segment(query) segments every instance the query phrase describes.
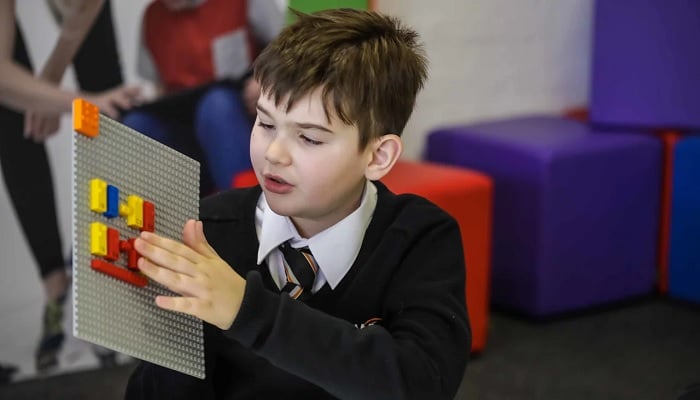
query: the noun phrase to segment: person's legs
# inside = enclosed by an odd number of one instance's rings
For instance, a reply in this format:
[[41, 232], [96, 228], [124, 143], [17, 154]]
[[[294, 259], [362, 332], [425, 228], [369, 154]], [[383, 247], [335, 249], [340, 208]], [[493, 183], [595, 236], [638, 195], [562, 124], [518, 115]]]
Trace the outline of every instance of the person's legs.
[[152, 113], [141, 110], [136, 110], [125, 113], [121, 121], [123, 124], [161, 143], [175, 149], [179, 149], [177, 138], [178, 133], [177, 128], [174, 124]]
[[67, 294], [69, 279], [66, 269], [55, 206], [52, 177], [45, 146], [25, 139], [22, 134], [23, 128], [22, 116], [5, 109], [0, 109], [0, 121], [3, 131], [0, 135], [0, 163], [7, 191], [27, 242], [38, 265], [46, 300], [42, 334], [36, 356], [37, 369], [42, 370], [56, 364], [56, 355], [60, 348], [64, 339], [61, 323], [63, 314], [62, 305]]
[[[46, 298], [40, 342], [36, 352], [36, 368], [40, 371], [56, 364], [57, 360], [56, 356], [64, 340], [62, 325], [63, 310], [62, 305], [67, 295], [69, 283], [69, 279], [64, 258], [55, 205], [52, 176], [46, 150], [43, 144], [37, 144], [23, 138], [24, 118], [22, 114], [0, 106], [0, 125], [3, 130], [0, 134], [0, 163], [7, 191], [27, 242], [38, 266]], [[13, 59], [31, 71], [32, 67], [18, 22], [16, 27]]]
[[252, 129], [253, 121], [246, 111], [240, 94], [233, 88], [218, 86], [209, 90], [202, 98], [197, 106], [195, 120], [195, 132], [217, 188], [221, 190], [229, 188], [234, 175], [251, 168], [249, 149], [250, 134]]

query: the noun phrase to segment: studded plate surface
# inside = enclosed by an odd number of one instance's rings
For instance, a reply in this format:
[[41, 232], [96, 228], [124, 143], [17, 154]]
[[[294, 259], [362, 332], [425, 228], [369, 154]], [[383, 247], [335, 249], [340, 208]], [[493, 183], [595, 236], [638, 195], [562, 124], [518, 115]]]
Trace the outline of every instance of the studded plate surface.
[[[128, 226], [122, 217], [108, 218], [89, 209], [90, 179], [99, 178], [119, 189], [119, 203], [126, 203], [127, 195], [136, 195], [155, 204], [155, 233], [180, 241], [185, 220], [198, 217], [199, 187], [199, 163], [101, 114], [99, 120], [99, 135], [93, 139], [74, 132], [72, 139], [72, 211], [74, 324], [73, 332], [76, 337], [199, 378], [204, 378], [204, 361], [203, 328], [201, 320], [189, 316], [160, 309], [155, 304], [155, 295], [173, 293], [151, 280], [146, 287], [140, 288], [91, 269], [90, 261], [97, 257], [90, 254], [90, 223], [100, 222], [120, 232], [120, 240], [137, 237], [139, 230]], [[119, 260], [112, 263], [125, 268], [126, 254], [122, 252]]]

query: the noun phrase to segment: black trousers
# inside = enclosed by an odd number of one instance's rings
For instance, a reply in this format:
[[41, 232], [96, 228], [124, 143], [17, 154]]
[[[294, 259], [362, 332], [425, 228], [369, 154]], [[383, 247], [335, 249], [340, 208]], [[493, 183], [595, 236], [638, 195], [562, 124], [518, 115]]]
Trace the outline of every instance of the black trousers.
[[[56, 211], [52, 176], [45, 146], [41, 143], [38, 144], [23, 138], [24, 118], [22, 114], [0, 105], [0, 164], [6, 188], [15, 212], [39, 269], [42, 278], [57, 269], [64, 267], [65, 263], [61, 237], [59, 231]], [[97, 92], [121, 85], [123, 80], [111, 14], [111, 7], [108, 0], [105, 4], [86, 39], [76, 55], [73, 64], [80, 89], [84, 91]], [[17, 23], [13, 55], [14, 60], [32, 71], [32, 67], [21, 30]]]

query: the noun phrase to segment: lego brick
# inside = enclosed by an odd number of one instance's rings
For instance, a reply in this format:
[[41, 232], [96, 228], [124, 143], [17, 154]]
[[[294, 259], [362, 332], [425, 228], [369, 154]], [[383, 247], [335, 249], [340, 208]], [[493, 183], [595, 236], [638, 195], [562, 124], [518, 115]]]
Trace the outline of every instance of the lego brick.
[[119, 189], [112, 185], [107, 185], [107, 203], [106, 210], [104, 213], [105, 217], [110, 218], [114, 218], [119, 216]]
[[127, 198], [127, 207], [122, 208], [126, 211], [125, 219], [128, 226], [134, 228], [139, 229], [143, 227], [143, 200], [139, 197], [135, 195], [129, 195]]
[[148, 284], [148, 280], [144, 275], [130, 271], [118, 266], [99, 259], [93, 259], [91, 262], [91, 268], [95, 270], [103, 273], [122, 281], [138, 287], [144, 287]]
[[93, 222], [90, 226], [90, 254], [98, 256], [103, 256], [107, 255], [108, 242], [107, 241], [107, 233], [108, 229], [106, 225], [98, 222]]
[[155, 207], [152, 202], [144, 201], [143, 204], [143, 227], [140, 229], [143, 231], [155, 232]]
[[95, 178], [90, 181], [90, 210], [99, 213], [104, 213], [107, 209], [107, 183], [100, 179]]
[[73, 102], [73, 130], [88, 137], [96, 137], [99, 133], [99, 108], [83, 99], [75, 99]]
[[126, 264], [127, 268], [134, 270], [138, 270], [137, 261], [140, 256], [138, 252], [134, 249], [134, 244], [135, 238], [131, 238], [126, 241], [127, 244], [124, 251], [126, 252], [127, 262]]
[[199, 163], [101, 114], [99, 120], [99, 136], [91, 138], [77, 132], [72, 135], [72, 189], [73, 295], [76, 300], [73, 313], [73, 332], [76, 337], [197, 378], [204, 378], [204, 350], [202, 321], [190, 316], [161, 309], [154, 303], [157, 295], [171, 296], [175, 294], [156, 282], [146, 281], [143, 287], [94, 271], [91, 260], [98, 258], [90, 253], [90, 223], [99, 222], [120, 232], [120, 258], [111, 262], [105, 259], [96, 262], [96, 267], [118, 272], [118, 276], [144, 283], [142, 275], [127, 268], [129, 258], [122, 245], [133, 248], [126, 238], [135, 238], [140, 232], [128, 226], [124, 218], [109, 218], [102, 213], [90, 211], [90, 179], [97, 177], [119, 189], [122, 204], [129, 206], [125, 194], [130, 194], [158, 205], [158, 221], [154, 226], [156, 234], [180, 240], [183, 226], [188, 219], [197, 218], [199, 201]]
[[109, 260], [114, 261], [118, 260], [120, 255], [119, 236], [119, 230], [112, 228], [107, 228], [107, 254], [103, 256]]

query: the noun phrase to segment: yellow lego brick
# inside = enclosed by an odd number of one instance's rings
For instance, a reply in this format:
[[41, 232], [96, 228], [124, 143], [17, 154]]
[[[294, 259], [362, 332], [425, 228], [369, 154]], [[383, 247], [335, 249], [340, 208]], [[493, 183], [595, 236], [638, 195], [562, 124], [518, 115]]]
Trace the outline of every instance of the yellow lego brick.
[[107, 183], [101, 179], [95, 178], [90, 181], [90, 209], [95, 212], [100, 213], [104, 213], [107, 209]]
[[127, 224], [130, 227], [139, 229], [143, 227], [143, 199], [135, 195], [129, 195], [127, 198], [127, 204], [131, 212], [126, 216]]
[[78, 98], [73, 101], [73, 129], [77, 132], [89, 137], [96, 137], [99, 133], [99, 110], [97, 106], [82, 99]]
[[91, 254], [98, 256], [103, 256], [107, 255], [108, 244], [107, 235], [107, 226], [101, 223], [97, 222], [93, 222], [90, 226], [91, 235], [90, 238], [90, 244]]

